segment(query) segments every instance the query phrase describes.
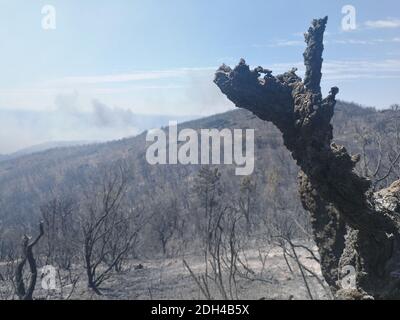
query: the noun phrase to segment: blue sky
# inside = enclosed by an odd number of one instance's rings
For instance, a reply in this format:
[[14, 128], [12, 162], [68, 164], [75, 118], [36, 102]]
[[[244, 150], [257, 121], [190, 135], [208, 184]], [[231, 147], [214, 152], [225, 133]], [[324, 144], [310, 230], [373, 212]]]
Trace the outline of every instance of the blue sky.
[[[96, 112], [96, 103], [101, 103], [108, 112], [127, 110], [136, 113], [198, 116], [222, 112], [233, 107], [212, 83], [214, 69], [224, 62], [233, 66], [242, 56], [252, 66], [262, 65], [277, 72], [282, 72], [296, 65], [302, 73], [302, 54], [304, 50], [303, 32], [307, 30], [312, 18], [329, 15], [326, 39], [323, 88], [326, 93], [334, 84], [341, 89], [339, 98], [381, 108], [400, 102], [399, 92], [400, 76], [400, 2], [396, 0], [367, 1], [261, 0], [238, 1], [232, 0], [147, 0], [143, 1], [127, 0], [67, 0], [28, 1], [24, 0], [0, 0], [0, 112], [36, 113], [45, 117], [50, 113], [62, 115], [66, 122], [73, 115], [75, 120], [62, 130], [54, 125], [39, 128], [25, 121], [21, 140], [0, 144], [0, 153], [38, 142], [69, 139], [94, 139], [103, 128], [86, 128], [83, 124], [77, 125], [75, 119], [81, 113], [89, 116]], [[341, 27], [343, 5], [352, 5], [356, 10], [357, 29], [344, 32]], [[41, 23], [43, 17], [41, 10], [44, 5], [52, 5], [56, 10], [56, 30], [43, 30]], [[21, 128], [16, 117], [0, 130], [0, 140], [5, 141], [10, 133], [15, 137]], [[115, 138], [136, 133], [133, 127], [117, 128], [100, 138]], [[32, 131], [43, 133], [35, 136]]]

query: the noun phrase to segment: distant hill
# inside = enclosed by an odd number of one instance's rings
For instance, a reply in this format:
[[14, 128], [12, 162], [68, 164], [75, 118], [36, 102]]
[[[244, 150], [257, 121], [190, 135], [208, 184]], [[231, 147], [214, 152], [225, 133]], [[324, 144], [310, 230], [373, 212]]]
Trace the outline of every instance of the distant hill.
[[35, 153], [44, 151], [57, 148], [77, 146], [81, 146], [91, 144], [96, 142], [90, 141], [53, 141], [51, 142], [47, 142], [40, 144], [21, 149], [15, 152], [5, 155], [0, 155], [0, 161], [8, 159], [13, 159], [22, 156]]
[[[182, 116], [158, 114], [143, 114], [135, 113], [129, 110], [118, 109], [111, 108], [100, 103], [96, 103], [97, 108], [90, 112], [81, 112], [75, 113], [67, 110], [63, 111], [58, 109], [49, 112], [41, 111], [18, 110], [0, 109], [0, 126], [4, 131], [3, 140], [18, 133], [18, 129], [32, 134], [30, 141], [44, 141], [49, 138], [51, 132], [62, 132], [65, 127], [67, 132], [72, 128], [85, 136], [86, 141], [69, 141], [71, 138], [61, 138], [61, 141], [47, 142], [25, 148], [9, 154], [0, 154], [0, 161], [7, 159], [13, 159], [22, 155], [43, 151], [54, 148], [88, 144], [94, 141], [99, 141], [111, 140], [122, 135], [135, 135], [148, 129], [157, 128], [166, 125], [172, 120], [182, 122], [198, 118], [198, 116]], [[12, 137], [6, 147], [9, 148], [19, 148], [12, 145]], [[10, 132], [10, 128], [16, 132]]]
[[[5, 223], [17, 223], [23, 219], [24, 221], [37, 220], [41, 203], [49, 199], [54, 192], [66, 195], [73, 195], [77, 181], [96, 169], [97, 165], [106, 164], [124, 158], [133, 168], [135, 175], [130, 196], [144, 201], [161, 199], [168, 190], [173, 190], [174, 196], [183, 201], [190, 197], [191, 184], [200, 167], [195, 165], [166, 165], [150, 166], [145, 159], [146, 145], [145, 141], [146, 131], [138, 136], [105, 143], [99, 143], [77, 146], [61, 146], [56, 144], [54, 149], [47, 150], [52, 145], [44, 145], [23, 151], [15, 159], [4, 159], [0, 163], [0, 198], [1, 204], [0, 219]], [[238, 109], [229, 112], [183, 123], [178, 128], [192, 128], [198, 130], [202, 128], [235, 128], [240, 129], [255, 128], [255, 170], [252, 177], [258, 184], [257, 196], [258, 209], [261, 215], [280, 206], [286, 210], [302, 210], [298, 197], [296, 183], [298, 169], [287, 150], [283, 147], [281, 135], [274, 126], [257, 118], [248, 111]], [[333, 123], [335, 130], [335, 140], [345, 145], [352, 153], [360, 151], [360, 144], [355, 137], [357, 128], [367, 128], [373, 132], [380, 126], [388, 126], [390, 120], [400, 116], [400, 111], [377, 111], [372, 108], [364, 108], [356, 104], [339, 101], [337, 105]], [[242, 178], [234, 175], [233, 166], [219, 166], [227, 186], [233, 194], [239, 190], [239, 185]]]

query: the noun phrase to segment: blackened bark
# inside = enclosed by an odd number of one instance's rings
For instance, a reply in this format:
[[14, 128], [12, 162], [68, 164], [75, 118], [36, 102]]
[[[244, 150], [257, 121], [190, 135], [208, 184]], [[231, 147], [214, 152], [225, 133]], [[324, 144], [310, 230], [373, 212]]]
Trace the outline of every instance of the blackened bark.
[[[338, 88], [333, 87], [326, 98], [322, 98], [320, 87], [323, 45], [323, 36], [327, 22], [326, 18], [314, 20], [305, 37], [307, 48], [304, 54], [306, 72], [304, 81], [296, 75], [296, 68], [281, 75], [273, 76], [271, 71], [260, 67], [251, 70], [243, 59], [233, 70], [223, 64], [216, 73], [215, 82], [224, 94], [238, 107], [247, 109], [263, 120], [270, 121], [278, 127], [283, 135], [284, 143], [301, 169], [299, 181], [299, 188], [303, 206], [310, 212], [314, 230], [314, 237], [320, 252], [323, 275], [333, 290], [339, 298], [365, 298], [371, 296], [377, 298], [400, 298], [398, 279], [393, 276], [397, 271], [400, 256], [398, 252], [400, 212], [398, 203], [400, 191], [400, 183], [374, 194], [370, 191], [371, 182], [366, 178], [357, 175], [353, 170], [359, 157], [349, 155], [345, 148], [332, 142], [332, 127], [330, 122], [334, 113]], [[356, 270], [356, 287], [352, 289], [341, 289], [337, 280], [340, 272], [339, 267], [350, 263]], [[350, 233], [345, 242], [345, 224], [349, 227]]]
[[336, 293], [340, 288], [338, 281], [340, 259], [345, 247], [345, 243], [346, 225], [339, 213], [332, 203], [328, 203], [320, 196], [318, 192], [313, 186], [306, 175], [302, 172], [299, 173], [299, 183], [300, 197], [304, 208], [311, 213], [311, 223], [313, 231], [314, 239], [319, 250], [320, 256], [321, 271], [332, 292]]
[[[22, 248], [23, 256], [21, 260], [18, 264], [16, 268], [15, 276], [16, 282], [16, 293], [20, 300], [32, 300], [37, 278], [37, 268], [36, 261], [33, 254], [33, 249], [43, 235], [44, 234], [43, 223], [40, 223], [39, 228], [39, 234], [33, 242], [29, 242], [29, 237], [25, 235], [22, 242]], [[26, 287], [24, 282], [23, 275], [23, 269], [27, 261], [30, 269], [30, 275], [28, 287]]]

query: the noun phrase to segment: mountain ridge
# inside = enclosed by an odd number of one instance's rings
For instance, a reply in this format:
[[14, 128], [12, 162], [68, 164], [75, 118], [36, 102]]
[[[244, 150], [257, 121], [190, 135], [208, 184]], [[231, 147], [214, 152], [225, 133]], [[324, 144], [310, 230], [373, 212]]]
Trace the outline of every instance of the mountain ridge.
[[[100, 166], [123, 160], [128, 162], [134, 170], [135, 181], [132, 187], [132, 197], [140, 198], [144, 201], [153, 194], [160, 194], [169, 188], [176, 189], [176, 197], [188, 197], [191, 182], [201, 166], [197, 165], [166, 165], [150, 166], [145, 159], [147, 130], [135, 136], [112, 141], [79, 146], [66, 146], [17, 157], [17, 158], [0, 161], [0, 193], [3, 206], [0, 218], [11, 223], [23, 220], [34, 221], [40, 214], [40, 205], [55, 193], [70, 197], [76, 188], [78, 181]], [[272, 174], [280, 176], [278, 185], [287, 202], [292, 208], [301, 207], [297, 194], [296, 175], [298, 168], [283, 145], [281, 136], [277, 129], [271, 124], [260, 120], [248, 111], [237, 109], [227, 112], [181, 123], [178, 128], [192, 128], [196, 130], [203, 128], [235, 128], [240, 129], [255, 128], [255, 170], [252, 176], [260, 187], [267, 188]], [[372, 129], [380, 122], [393, 118], [393, 111], [377, 111], [372, 108], [364, 108], [356, 104], [338, 101], [333, 124], [335, 131], [335, 140], [343, 144], [350, 150], [355, 152], [359, 151], [359, 147], [354, 139], [356, 122]], [[234, 177], [232, 165], [222, 165], [218, 167], [232, 190], [240, 184], [241, 177]], [[270, 202], [273, 196], [269, 193], [267, 199], [260, 198], [260, 203]]]

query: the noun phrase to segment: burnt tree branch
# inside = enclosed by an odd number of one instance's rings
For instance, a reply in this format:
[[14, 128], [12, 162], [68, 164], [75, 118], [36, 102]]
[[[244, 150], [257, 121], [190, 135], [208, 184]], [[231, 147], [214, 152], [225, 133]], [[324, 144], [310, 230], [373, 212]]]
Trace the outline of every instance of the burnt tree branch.
[[[299, 190], [304, 208], [310, 212], [313, 225], [314, 237], [319, 248], [323, 275], [334, 292], [340, 289], [338, 282], [339, 266], [345, 264], [353, 264], [357, 271], [357, 287], [353, 291], [358, 292], [351, 297], [399, 297], [399, 283], [391, 275], [400, 259], [397, 249], [400, 212], [397, 205], [400, 192], [400, 182], [389, 188], [373, 194], [370, 180], [355, 173], [354, 168], [360, 157], [350, 155], [344, 147], [332, 142], [333, 136], [331, 122], [336, 102], [335, 98], [339, 91], [337, 87], [333, 87], [327, 97], [322, 97], [320, 84], [322, 75], [323, 36], [327, 22], [326, 18], [314, 20], [305, 37], [307, 47], [303, 55], [306, 70], [304, 82], [296, 73], [296, 68], [275, 77], [270, 70], [260, 67], [251, 70], [243, 59], [234, 69], [224, 65], [217, 70], [214, 81], [221, 90], [237, 107], [247, 109], [263, 120], [271, 122], [282, 132], [284, 143], [300, 168], [299, 179]], [[351, 234], [345, 243], [346, 224]]]
[[[37, 268], [36, 261], [33, 254], [33, 247], [37, 244], [44, 233], [43, 223], [41, 222], [39, 225], [39, 234], [32, 242], [27, 235], [24, 235], [22, 242], [22, 251], [23, 255], [21, 260], [18, 264], [16, 268], [15, 276], [16, 282], [16, 293], [20, 300], [32, 300], [37, 278]], [[27, 261], [29, 266], [30, 272], [30, 276], [29, 280], [28, 287], [25, 286], [23, 272], [26, 263]]]

